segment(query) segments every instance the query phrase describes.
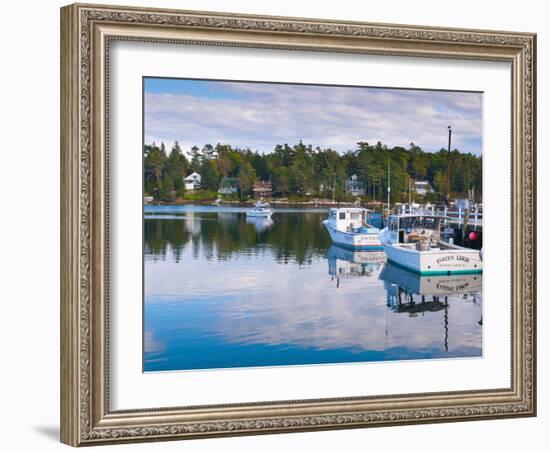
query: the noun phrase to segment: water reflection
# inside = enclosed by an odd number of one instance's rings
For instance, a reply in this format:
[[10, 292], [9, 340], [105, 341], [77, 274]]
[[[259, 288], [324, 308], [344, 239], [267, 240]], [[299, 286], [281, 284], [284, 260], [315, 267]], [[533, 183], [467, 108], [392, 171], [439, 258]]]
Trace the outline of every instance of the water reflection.
[[316, 210], [300, 212], [291, 209], [280, 211], [270, 219], [259, 219], [246, 218], [246, 208], [197, 207], [166, 207], [165, 214], [156, 206], [146, 208], [144, 217], [145, 257], [166, 257], [167, 250], [171, 249], [176, 255], [177, 260], [186, 247], [194, 247], [193, 257], [197, 259], [204, 253], [215, 259], [226, 260], [241, 254], [250, 254], [268, 248], [274, 253], [277, 262], [287, 263], [293, 261], [303, 264], [309, 264], [313, 258], [320, 255], [324, 256], [331, 240], [326, 234], [321, 222], [327, 212]]
[[257, 232], [261, 232], [265, 231], [270, 228], [274, 223], [274, 222], [271, 218], [251, 217], [247, 217], [246, 220], [247, 224], [253, 225], [255, 228]]
[[383, 282], [388, 293], [396, 291], [399, 298], [401, 292], [411, 295], [418, 295], [422, 297], [431, 296], [461, 295], [465, 298], [471, 297], [474, 302], [480, 298], [479, 292], [482, 290], [482, 274], [465, 274], [433, 276], [422, 276], [403, 269], [391, 263], [387, 263], [380, 275], [380, 279], [385, 281]]
[[482, 325], [481, 299], [482, 281], [482, 275], [476, 274], [429, 276], [420, 276], [388, 262], [380, 274], [380, 279], [384, 281], [384, 286], [387, 293], [387, 307], [398, 313], [406, 313], [409, 317], [414, 318], [427, 313], [438, 313], [443, 311], [444, 348], [449, 352], [449, 298], [452, 296], [460, 298], [460, 301], [469, 302], [480, 307], [480, 318], [477, 324]]
[[481, 279], [436, 277], [427, 280], [385, 264], [383, 252], [353, 252], [333, 246], [322, 225], [326, 211], [276, 211], [270, 224], [260, 224], [247, 220], [243, 210], [217, 207], [168, 207], [147, 212], [144, 224], [144, 289], [144, 359], [146, 371], [351, 362], [481, 356]]
[[386, 254], [382, 251], [353, 251], [345, 249], [333, 244], [328, 251], [327, 257], [329, 269], [329, 273], [333, 278], [337, 280], [337, 287], [339, 287], [341, 278], [352, 278], [362, 276], [371, 277], [378, 273], [382, 268], [386, 260]]

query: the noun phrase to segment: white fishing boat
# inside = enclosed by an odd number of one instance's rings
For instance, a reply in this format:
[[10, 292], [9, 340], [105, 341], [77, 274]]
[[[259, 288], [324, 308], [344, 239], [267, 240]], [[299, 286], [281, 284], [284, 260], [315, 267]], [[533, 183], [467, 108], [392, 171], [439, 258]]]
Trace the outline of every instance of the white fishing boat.
[[327, 230], [334, 244], [352, 250], [382, 250], [383, 248], [379, 238], [379, 229], [367, 224], [367, 217], [368, 211], [363, 208], [358, 208], [350, 207], [348, 208], [331, 208], [329, 211], [329, 217], [323, 223]]
[[476, 274], [482, 272], [482, 263], [479, 250], [466, 248], [442, 239], [441, 228], [445, 221], [446, 217], [420, 214], [403, 214], [401, 215], [390, 215], [388, 222], [388, 226], [380, 232], [380, 239], [389, 260], [402, 268], [424, 275]]
[[270, 218], [273, 213], [273, 211], [270, 206], [269, 203], [264, 203], [260, 201], [256, 203], [255, 202], [254, 208], [246, 211], [246, 215], [247, 217]]

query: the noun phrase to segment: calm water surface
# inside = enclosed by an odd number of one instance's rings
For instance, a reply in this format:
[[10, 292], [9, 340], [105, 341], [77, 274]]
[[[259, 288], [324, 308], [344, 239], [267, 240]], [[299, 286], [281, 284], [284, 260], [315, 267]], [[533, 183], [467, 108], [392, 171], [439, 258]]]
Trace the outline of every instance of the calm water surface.
[[478, 357], [482, 355], [482, 303], [480, 275], [445, 277], [419, 277], [385, 263], [384, 252], [352, 252], [333, 246], [322, 224], [328, 212], [322, 210], [290, 209], [276, 210], [271, 220], [246, 218], [244, 208], [197, 206], [147, 206], [145, 210], [144, 233], [144, 370], [151, 371], [355, 362], [460, 357]]

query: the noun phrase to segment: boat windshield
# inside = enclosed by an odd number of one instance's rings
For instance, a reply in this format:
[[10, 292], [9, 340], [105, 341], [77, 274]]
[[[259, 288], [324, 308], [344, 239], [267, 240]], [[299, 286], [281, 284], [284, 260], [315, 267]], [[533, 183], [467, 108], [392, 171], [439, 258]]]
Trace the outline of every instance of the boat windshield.
[[402, 217], [400, 220], [400, 228], [404, 229], [417, 228], [436, 229], [438, 226], [438, 220], [434, 217], [424, 217], [420, 216], [418, 217]]

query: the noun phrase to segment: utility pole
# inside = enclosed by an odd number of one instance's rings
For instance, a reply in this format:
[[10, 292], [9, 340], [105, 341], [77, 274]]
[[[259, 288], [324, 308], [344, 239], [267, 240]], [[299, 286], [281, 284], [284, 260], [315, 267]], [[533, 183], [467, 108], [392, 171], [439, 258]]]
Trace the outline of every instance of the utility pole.
[[391, 189], [390, 184], [390, 160], [388, 160], [388, 174], [387, 193], [387, 201], [388, 217], [390, 213], [390, 193]]
[[451, 177], [451, 136], [452, 132], [450, 124], [448, 127], [448, 146], [447, 163], [447, 167], [446, 200], [446, 204], [449, 205], [450, 203], [450, 199]]

